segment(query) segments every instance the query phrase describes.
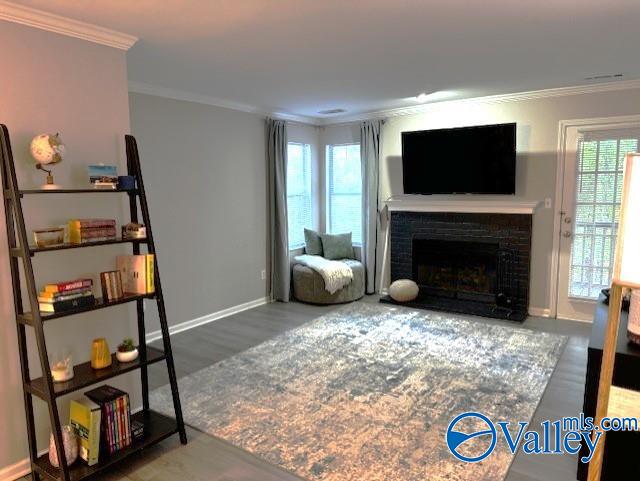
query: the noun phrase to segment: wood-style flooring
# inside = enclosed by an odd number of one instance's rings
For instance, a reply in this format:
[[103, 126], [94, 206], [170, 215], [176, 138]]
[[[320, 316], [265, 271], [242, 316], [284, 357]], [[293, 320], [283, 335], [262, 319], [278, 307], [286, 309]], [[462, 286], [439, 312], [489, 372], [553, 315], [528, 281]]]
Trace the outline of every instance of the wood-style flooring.
[[[118, 470], [101, 479], [129, 481], [288, 481], [301, 479], [261, 460], [246, 452], [193, 429], [188, 429], [189, 444], [181, 446], [176, 436], [148, 450], [138, 458], [120, 466]], [[256, 345], [287, 330], [303, 324], [336, 308], [332, 307], [314, 306], [292, 302], [287, 304], [274, 303], [246, 311], [172, 336], [172, 343], [178, 376], [182, 377]], [[564, 334], [571, 337], [551, 379], [533, 420], [532, 427], [547, 419], [555, 420], [564, 416], [574, 416], [581, 411], [582, 405], [590, 324], [560, 320], [530, 317], [522, 326], [530, 329]], [[505, 481], [572, 481], [576, 479], [576, 457], [551, 455], [539, 456], [528, 456], [518, 453], [510, 469]], [[159, 364], [150, 369], [150, 389], [166, 384], [166, 371]], [[509, 322], [484, 319], [483, 322], [511, 325]], [[377, 297], [371, 296], [360, 302], [377, 302]]]

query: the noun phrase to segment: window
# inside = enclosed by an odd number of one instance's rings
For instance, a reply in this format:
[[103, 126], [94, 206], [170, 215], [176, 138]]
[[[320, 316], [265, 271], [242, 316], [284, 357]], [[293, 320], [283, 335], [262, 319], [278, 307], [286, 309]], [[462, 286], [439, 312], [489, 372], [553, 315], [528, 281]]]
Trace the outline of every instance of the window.
[[597, 299], [601, 289], [609, 287], [611, 278], [619, 216], [625, 154], [638, 150], [638, 135], [616, 135], [605, 132], [586, 132], [578, 145], [578, 153], [576, 179], [576, 196], [575, 227], [571, 256], [571, 268], [569, 292], [571, 297]]
[[327, 145], [327, 232], [334, 234], [352, 232], [352, 240], [354, 244], [362, 244], [362, 188], [360, 144], [355, 144]]
[[289, 248], [294, 249], [304, 246], [304, 228], [313, 228], [311, 173], [311, 145], [291, 142], [288, 145], [287, 174], [287, 200]]

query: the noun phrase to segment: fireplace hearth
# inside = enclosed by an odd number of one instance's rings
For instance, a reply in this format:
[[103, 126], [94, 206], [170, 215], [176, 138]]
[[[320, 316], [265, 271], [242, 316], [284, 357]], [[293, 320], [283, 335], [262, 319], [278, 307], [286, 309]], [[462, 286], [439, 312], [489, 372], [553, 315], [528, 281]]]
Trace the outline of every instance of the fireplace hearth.
[[[532, 216], [523, 214], [449, 213], [416, 212], [391, 212], [391, 280], [408, 278], [414, 280], [420, 288], [419, 297], [410, 306], [522, 321], [526, 318], [528, 309], [529, 268]], [[383, 298], [382, 302], [394, 302], [387, 298]]]

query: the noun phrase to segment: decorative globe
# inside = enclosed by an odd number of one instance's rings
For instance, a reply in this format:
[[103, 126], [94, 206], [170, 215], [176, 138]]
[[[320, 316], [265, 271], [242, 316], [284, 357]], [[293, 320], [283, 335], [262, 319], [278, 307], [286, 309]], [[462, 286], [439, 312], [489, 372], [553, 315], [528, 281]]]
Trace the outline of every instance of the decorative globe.
[[65, 146], [62, 142], [58, 134], [41, 134], [33, 138], [30, 145], [31, 154], [39, 164], [55, 164], [62, 161], [65, 150]]

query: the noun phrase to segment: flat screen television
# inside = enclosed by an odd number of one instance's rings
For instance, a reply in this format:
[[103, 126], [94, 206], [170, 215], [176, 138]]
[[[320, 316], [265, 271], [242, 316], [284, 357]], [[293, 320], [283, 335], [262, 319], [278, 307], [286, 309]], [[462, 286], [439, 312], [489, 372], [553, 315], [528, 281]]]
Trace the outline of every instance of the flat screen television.
[[516, 152], [516, 123], [501, 124], [408, 132], [402, 132], [403, 185], [405, 194], [515, 194]]

